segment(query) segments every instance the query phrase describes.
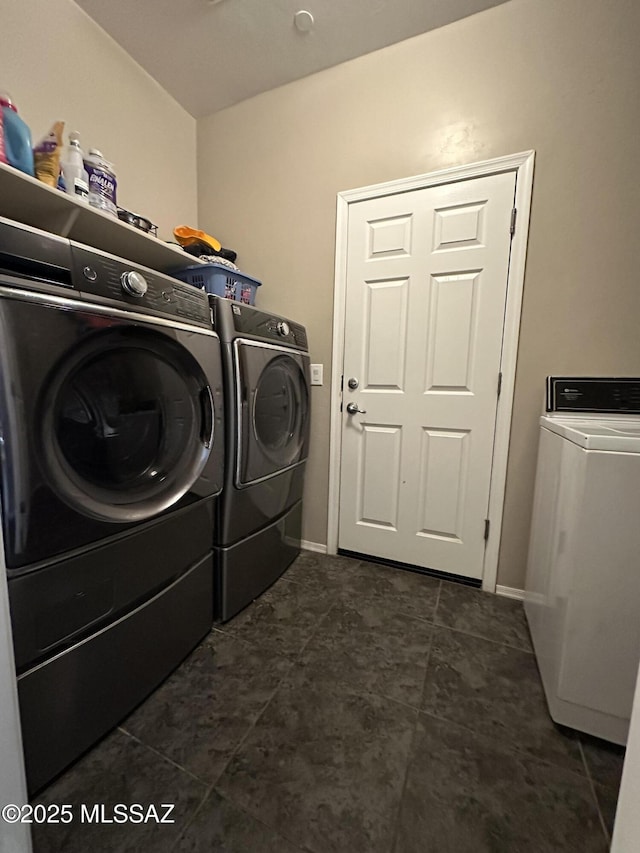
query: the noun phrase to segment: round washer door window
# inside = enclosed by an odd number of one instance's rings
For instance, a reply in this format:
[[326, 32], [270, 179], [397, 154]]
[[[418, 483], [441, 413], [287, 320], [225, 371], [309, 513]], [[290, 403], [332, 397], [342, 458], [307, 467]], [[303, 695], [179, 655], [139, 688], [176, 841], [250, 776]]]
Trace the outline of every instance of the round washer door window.
[[199, 366], [186, 350], [159, 334], [138, 330], [137, 334], [122, 332], [106, 333], [55, 371], [44, 406], [43, 437], [47, 467], [55, 489], [66, 501], [92, 517], [119, 522], [136, 521], [153, 516], [176, 503], [191, 487], [202, 471], [210, 451], [213, 414], [209, 390]]
[[299, 367], [290, 357], [283, 355], [275, 358], [265, 367], [258, 381], [254, 397], [253, 418], [255, 437], [262, 451], [277, 468], [284, 467], [294, 464], [298, 461], [304, 440], [304, 426], [306, 421], [308, 408], [308, 397], [303, 375]]

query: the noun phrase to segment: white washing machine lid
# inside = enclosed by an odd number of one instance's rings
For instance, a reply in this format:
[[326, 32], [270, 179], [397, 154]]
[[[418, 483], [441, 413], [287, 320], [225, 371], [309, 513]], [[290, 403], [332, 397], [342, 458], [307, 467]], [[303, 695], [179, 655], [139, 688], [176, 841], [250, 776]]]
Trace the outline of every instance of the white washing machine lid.
[[637, 415], [632, 417], [607, 417], [601, 415], [593, 418], [550, 415], [541, 416], [540, 425], [583, 448], [592, 451], [607, 451], [633, 453], [640, 453], [640, 419]]

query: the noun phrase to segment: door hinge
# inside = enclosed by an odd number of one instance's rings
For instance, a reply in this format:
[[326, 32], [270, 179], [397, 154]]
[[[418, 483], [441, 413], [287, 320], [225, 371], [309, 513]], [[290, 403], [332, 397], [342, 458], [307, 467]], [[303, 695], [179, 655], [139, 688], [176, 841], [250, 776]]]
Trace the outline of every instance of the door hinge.
[[489, 519], [485, 519], [484, 540], [487, 541], [489, 537], [490, 525], [490, 521]]
[[513, 207], [511, 214], [510, 229], [510, 234], [512, 235], [515, 233], [517, 213], [517, 208]]
[[500, 372], [498, 377], [497, 392], [497, 397], [499, 398], [501, 393], [502, 381], [503, 376], [502, 372]]

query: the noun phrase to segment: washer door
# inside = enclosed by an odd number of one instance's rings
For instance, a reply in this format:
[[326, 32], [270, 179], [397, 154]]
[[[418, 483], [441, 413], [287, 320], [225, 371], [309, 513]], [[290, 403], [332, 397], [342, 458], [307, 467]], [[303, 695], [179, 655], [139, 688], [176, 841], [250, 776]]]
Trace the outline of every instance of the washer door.
[[147, 329], [126, 327], [107, 330], [94, 336], [54, 368], [42, 403], [41, 436], [49, 484], [63, 500], [82, 513], [103, 521], [130, 522], [151, 518], [176, 503], [193, 485], [205, 466], [213, 440], [213, 407], [211, 392], [199, 365], [186, 349], [165, 336]]
[[309, 359], [308, 355], [274, 346], [244, 341], [235, 341], [235, 355], [239, 413], [238, 453], [236, 460], [236, 485], [241, 487], [269, 477], [300, 464], [307, 458], [309, 430]]

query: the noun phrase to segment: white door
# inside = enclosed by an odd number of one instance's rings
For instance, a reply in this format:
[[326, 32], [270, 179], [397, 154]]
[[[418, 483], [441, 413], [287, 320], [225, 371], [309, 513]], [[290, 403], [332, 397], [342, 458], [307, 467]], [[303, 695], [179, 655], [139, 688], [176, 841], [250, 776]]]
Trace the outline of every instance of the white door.
[[[338, 548], [477, 579], [482, 577], [496, 415], [515, 188], [515, 171], [356, 202], [349, 206]], [[349, 413], [354, 404], [364, 412]]]

